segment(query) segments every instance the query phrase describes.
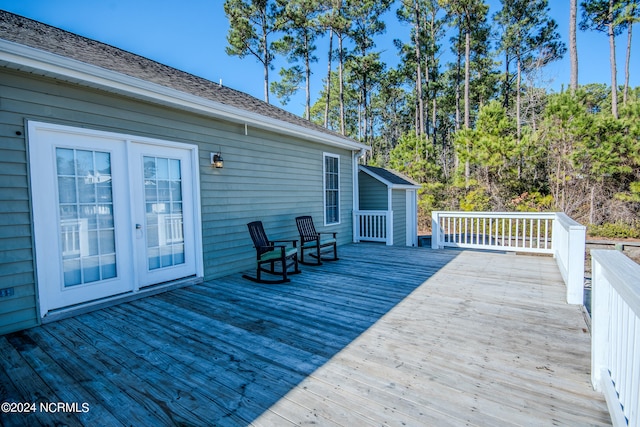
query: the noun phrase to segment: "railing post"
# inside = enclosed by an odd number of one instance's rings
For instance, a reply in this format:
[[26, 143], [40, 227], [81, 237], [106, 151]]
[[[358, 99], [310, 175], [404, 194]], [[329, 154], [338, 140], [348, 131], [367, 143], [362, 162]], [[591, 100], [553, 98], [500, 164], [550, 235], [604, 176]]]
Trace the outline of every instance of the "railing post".
[[567, 292], [567, 304], [578, 304], [582, 305], [584, 301], [584, 282], [585, 260], [586, 230], [584, 226], [580, 225], [571, 225], [568, 231], [568, 263]]
[[353, 218], [353, 241], [356, 243], [360, 242], [360, 238], [359, 217], [359, 211], [354, 211], [352, 218]]
[[[607, 367], [606, 358], [606, 350], [608, 347], [608, 331], [607, 324], [609, 316], [608, 309], [609, 292], [608, 285], [602, 276], [602, 267], [599, 261], [592, 259], [592, 284], [591, 307], [592, 318], [591, 329], [592, 359], [591, 380], [594, 390], [602, 392], [602, 375], [601, 370]], [[592, 315], [597, 313], [597, 317]]]
[[586, 246], [586, 227], [573, 220], [563, 213], [556, 213], [553, 221], [552, 244], [553, 253], [566, 285], [566, 300], [568, 304], [583, 304], [584, 298], [584, 274]]
[[390, 210], [386, 212], [386, 245], [390, 246], [393, 245], [394, 239], [394, 231], [393, 216], [393, 212], [394, 211]]
[[442, 238], [442, 231], [440, 227], [440, 211], [432, 211], [432, 236], [431, 243], [432, 249], [439, 249], [444, 246], [440, 246], [440, 242]]

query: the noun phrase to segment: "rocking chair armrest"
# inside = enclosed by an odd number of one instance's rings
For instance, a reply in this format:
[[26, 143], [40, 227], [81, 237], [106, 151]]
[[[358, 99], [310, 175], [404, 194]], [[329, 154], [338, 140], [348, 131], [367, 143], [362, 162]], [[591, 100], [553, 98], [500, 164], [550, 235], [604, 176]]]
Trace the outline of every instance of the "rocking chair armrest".
[[[276, 243], [292, 243], [293, 247], [297, 247], [297, 240], [276, 240], [270, 242], [272, 245]], [[278, 246], [284, 246], [282, 245], [275, 245]]]
[[325, 234], [331, 234], [333, 238], [336, 238], [337, 234], [337, 232], [319, 232], [318, 234], [319, 236]]
[[268, 245], [259, 246], [255, 249], [259, 249], [261, 250], [265, 249], [272, 250], [278, 248], [284, 248], [287, 246], [283, 245], [277, 245], [272, 244]]

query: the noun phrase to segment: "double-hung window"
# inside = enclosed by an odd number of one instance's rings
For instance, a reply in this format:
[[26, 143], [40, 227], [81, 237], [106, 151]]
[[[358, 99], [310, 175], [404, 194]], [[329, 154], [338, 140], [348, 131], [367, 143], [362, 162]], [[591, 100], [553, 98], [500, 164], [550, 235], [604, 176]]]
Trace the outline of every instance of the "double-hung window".
[[340, 194], [339, 171], [340, 157], [334, 154], [324, 153], [323, 171], [324, 179], [324, 198], [325, 220], [325, 225], [336, 224], [340, 223]]

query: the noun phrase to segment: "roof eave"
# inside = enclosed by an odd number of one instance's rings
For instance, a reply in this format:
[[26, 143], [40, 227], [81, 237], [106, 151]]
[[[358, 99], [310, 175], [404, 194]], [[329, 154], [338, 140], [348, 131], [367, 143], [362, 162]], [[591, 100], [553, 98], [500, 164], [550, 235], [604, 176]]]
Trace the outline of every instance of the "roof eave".
[[381, 176], [370, 170], [363, 165], [359, 165], [359, 170], [365, 173], [386, 185], [388, 187], [392, 189], [410, 189], [408, 190], [416, 189], [420, 189], [422, 185], [416, 184], [399, 184], [393, 183]]
[[35, 73], [124, 95], [225, 120], [248, 125], [258, 128], [292, 136], [299, 137], [323, 144], [353, 151], [370, 150], [368, 146], [354, 141], [265, 116], [164, 86], [70, 58], [20, 44], [0, 39], [0, 66]]

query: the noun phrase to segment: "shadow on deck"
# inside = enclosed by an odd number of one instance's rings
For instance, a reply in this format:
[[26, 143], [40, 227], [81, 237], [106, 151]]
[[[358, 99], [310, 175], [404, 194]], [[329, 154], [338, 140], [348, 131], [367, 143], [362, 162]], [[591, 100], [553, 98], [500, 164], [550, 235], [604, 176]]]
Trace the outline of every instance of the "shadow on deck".
[[[281, 425], [315, 422], [320, 425], [440, 424], [608, 424], [606, 405], [589, 387], [589, 338], [580, 324], [580, 310], [564, 304], [562, 280], [546, 258], [354, 244], [340, 247], [340, 261], [306, 268], [287, 285], [257, 285], [234, 275], [0, 337], [0, 401], [36, 403], [31, 414], [0, 413], [3, 425]], [[46, 413], [40, 403], [67, 403]], [[540, 274], [551, 274], [553, 284], [539, 283]]]

